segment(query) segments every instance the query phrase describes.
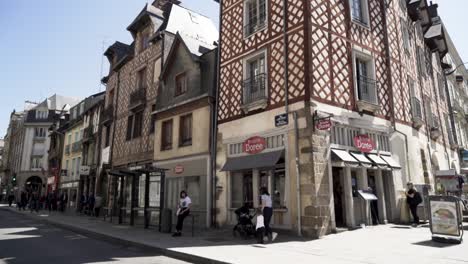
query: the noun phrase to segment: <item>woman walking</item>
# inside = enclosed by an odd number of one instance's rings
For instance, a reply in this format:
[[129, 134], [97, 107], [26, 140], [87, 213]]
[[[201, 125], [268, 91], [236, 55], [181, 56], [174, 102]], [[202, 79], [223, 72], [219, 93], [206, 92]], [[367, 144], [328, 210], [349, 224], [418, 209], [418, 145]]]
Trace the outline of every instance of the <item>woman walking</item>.
[[190, 209], [192, 201], [185, 191], [181, 191], [180, 194], [180, 201], [178, 205], [177, 215], [177, 219], [176, 232], [172, 235], [175, 237], [181, 236], [182, 234], [183, 224], [184, 220], [190, 213]]
[[261, 190], [261, 206], [263, 213], [265, 230], [265, 234], [267, 235], [270, 242], [274, 240], [276, 238], [276, 234], [274, 237], [270, 225], [271, 219], [273, 214], [272, 201], [272, 200], [271, 196], [266, 187], [262, 187]]

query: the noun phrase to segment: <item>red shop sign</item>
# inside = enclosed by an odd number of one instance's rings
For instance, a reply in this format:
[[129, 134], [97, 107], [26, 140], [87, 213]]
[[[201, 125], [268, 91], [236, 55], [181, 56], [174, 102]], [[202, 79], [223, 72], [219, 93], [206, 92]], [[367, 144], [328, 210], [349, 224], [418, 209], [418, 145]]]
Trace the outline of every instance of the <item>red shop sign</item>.
[[374, 150], [375, 148], [375, 144], [371, 138], [367, 135], [359, 135], [355, 137], [354, 138], [354, 146], [364, 153], [368, 153]]
[[252, 154], [256, 154], [260, 153], [264, 150], [266, 149], [266, 142], [265, 138], [256, 136], [248, 139], [243, 143], [243, 151], [246, 153]]
[[176, 167], [175, 165], [174, 172], [176, 174], [182, 174], [184, 171], [184, 167], [181, 165], [177, 165]]
[[321, 130], [327, 130], [331, 128], [332, 126], [332, 122], [330, 118], [322, 118], [324, 119], [320, 119], [316, 120], [316, 124], [315, 125], [316, 129]]

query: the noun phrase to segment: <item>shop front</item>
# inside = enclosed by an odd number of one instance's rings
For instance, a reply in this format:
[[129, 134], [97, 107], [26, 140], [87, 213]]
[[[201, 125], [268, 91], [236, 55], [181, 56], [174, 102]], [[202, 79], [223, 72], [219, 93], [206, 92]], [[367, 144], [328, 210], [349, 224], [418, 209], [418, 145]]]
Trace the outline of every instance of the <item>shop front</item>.
[[276, 134], [272, 135], [258, 135], [242, 140], [234, 141], [228, 144], [227, 151], [227, 159], [221, 171], [227, 172], [228, 176], [227, 185], [228, 200], [227, 221], [231, 226], [237, 222], [237, 218], [234, 212], [237, 209], [245, 205], [252, 209], [260, 207], [260, 189], [263, 187], [267, 188], [272, 197], [273, 206], [274, 212], [272, 222], [275, 228], [290, 229], [291, 227], [290, 201], [289, 197], [290, 189], [287, 157], [288, 153], [286, 146], [286, 134]]
[[[174, 216], [180, 199], [180, 192], [184, 190], [192, 200], [191, 213], [195, 225], [199, 227], [210, 227], [211, 223], [211, 187], [209, 179], [210, 175], [210, 159], [208, 155], [198, 155], [193, 157], [181, 158], [177, 158], [164, 161], [158, 161], [153, 164], [157, 167], [166, 169], [165, 194], [165, 208], [171, 210]], [[172, 217], [173, 226], [176, 224], [176, 217]]]
[[[361, 225], [384, 224], [395, 218], [393, 214], [395, 205], [395, 192], [394, 173], [402, 169], [396, 155], [392, 154], [390, 147], [389, 135], [384, 132], [373, 131], [355, 127], [338, 125], [333, 127], [331, 133], [330, 160], [329, 164], [331, 172], [331, 191], [333, 195], [333, 209], [334, 227], [354, 228]], [[373, 195], [378, 200], [367, 200], [365, 193]]]
[[71, 209], [76, 209], [78, 208], [79, 198], [78, 192], [79, 186], [80, 181], [67, 181], [69, 182], [64, 182], [60, 184], [60, 196], [63, 192], [67, 195], [68, 199], [67, 207]]

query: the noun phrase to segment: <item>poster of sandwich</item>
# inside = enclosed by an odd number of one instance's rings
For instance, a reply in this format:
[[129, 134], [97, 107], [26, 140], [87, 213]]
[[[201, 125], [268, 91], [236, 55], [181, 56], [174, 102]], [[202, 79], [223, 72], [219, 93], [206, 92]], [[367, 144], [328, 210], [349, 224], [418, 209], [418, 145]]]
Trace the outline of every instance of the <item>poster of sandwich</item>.
[[459, 236], [459, 223], [457, 211], [457, 203], [450, 201], [443, 201], [431, 200], [430, 205], [431, 221], [432, 233], [435, 234], [451, 236]]

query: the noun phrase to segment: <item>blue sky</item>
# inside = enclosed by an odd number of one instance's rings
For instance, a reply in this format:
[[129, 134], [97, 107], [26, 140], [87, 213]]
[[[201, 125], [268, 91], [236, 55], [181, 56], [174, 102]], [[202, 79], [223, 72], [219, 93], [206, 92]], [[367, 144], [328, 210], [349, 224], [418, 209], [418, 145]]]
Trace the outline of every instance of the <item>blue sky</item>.
[[[13, 109], [22, 110], [25, 100], [40, 101], [55, 93], [82, 98], [93, 93], [99, 92], [103, 40], [108, 47], [116, 40], [131, 43], [131, 36], [126, 28], [149, 0], [81, 0], [77, 1], [59, 0], [19, 0], [9, 1], [0, 1], [0, 52], [2, 59], [0, 66], [0, 139], [6, 132], [10, 113]], [[457, 46], [463, 59], [468, 62], [468, 37], [466, 33], [466, 11], [468, 7], [468, 0], [437, 0], [440, 4], [439, 10], [453, 40]], [[184, 6], [211, 17], [218, 24], [218, 4], [211, 0], [182, 0]], [[107, 62], [105, 61], [104, 72], [107, 73]]]
[[[83, 98], [91, 94], [99, 92], [100, 82], [100, 69], [102, 54], [103, 40], [109, 47], [116, 39], [129, 44], [132, 40], [131, 34], [125, 29], [138, 14], [147, 2], [152, 3], [152, 0], [81, 0], [77, 1], [61, 0], [22, 0], [0, 1], [0, 52], [2, 59], [0, 66], [0, 139], [5, 135], [9, 120], [9, 116], [13, 109], [20, 110], [24, 109], [24, 100], [40, 101], [55, 93], [70, 96]], [[211, 0], [183, 0], [183, 6], [209, 16], [218, 25], [218, 4]], [[104, 73], [108, 71], [106, 59]]]

